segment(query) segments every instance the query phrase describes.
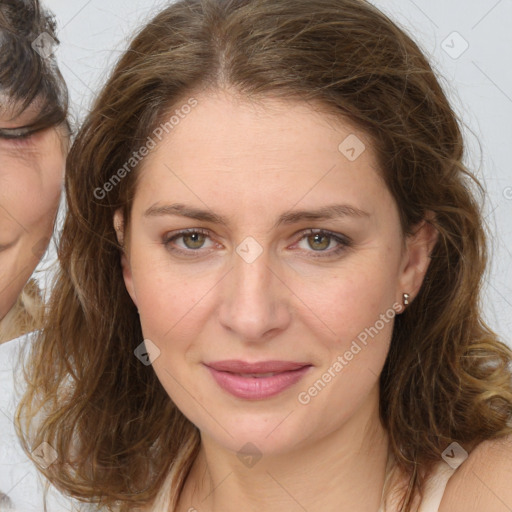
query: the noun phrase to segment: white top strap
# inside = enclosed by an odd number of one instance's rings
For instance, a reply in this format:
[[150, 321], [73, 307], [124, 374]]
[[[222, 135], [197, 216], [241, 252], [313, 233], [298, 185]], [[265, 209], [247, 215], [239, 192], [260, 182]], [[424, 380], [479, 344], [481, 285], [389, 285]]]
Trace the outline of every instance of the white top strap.
[[438, 512], [440, 504], [449, 480], [455, 471], [446, 462], [442, 461], [436, 467], [433, 473], [426, 482], [424, 496], [419, 507], [418, 512]]
[[[422, 499], [418, 505], [417, 512], [438, 512], [447, 485], [449, 480], [456, 470], [452, 468], [445, 462], [441, 460], [433, 469], [431, 474], [426, 480]], [[383, 502], [377, 512], [397, 512], [399, 502], [402, 497], [399, 490], [404, 488], [403, 486], [406, 482], [401, 478], [397, 477], [395, 467], [388, 475], [383, 492]], [[417, 497], [415, 503], [420, 498]]]

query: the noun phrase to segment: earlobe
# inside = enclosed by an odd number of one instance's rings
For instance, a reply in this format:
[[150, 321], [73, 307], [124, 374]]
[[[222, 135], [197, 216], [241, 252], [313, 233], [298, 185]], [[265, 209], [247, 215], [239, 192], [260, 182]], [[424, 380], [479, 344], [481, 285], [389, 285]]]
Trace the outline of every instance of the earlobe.
[[136, 307], [138, 307], [133, 282], [131, 267], [127, 254], [126, 246], [125, 248], [124, 218], [121, 210], [119, 209], [114, 212], [113, 222], [118, 242], [121, 245], [120, 260], [123, 278], [126, 288]]
[[430, 257], [438, 239], [439, 234], [433, 221], [435, 217], [431, 211], [426, 216], [415, 228], [412, 235], [408, 236], [406, 240], [406, 249], [400, 277], [400, 288], [398, 291], [401, 297], [405, 291], [408, 295], [409, 304], [419, 292], [430, 263]]

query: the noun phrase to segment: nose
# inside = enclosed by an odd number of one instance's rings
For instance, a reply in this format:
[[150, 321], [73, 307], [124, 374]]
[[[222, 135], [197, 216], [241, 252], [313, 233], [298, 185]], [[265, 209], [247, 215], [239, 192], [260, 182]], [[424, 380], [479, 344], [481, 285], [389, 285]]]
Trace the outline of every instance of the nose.
[[289, 326], [291, 317], [290, 310], [290, 297], [293, 293], [284, 283], [284, 278], [277, 265], [270, 260], [268, 251], [264, 250], [254, 261], [248, 262], [236, 252], [233, 256], [233, 267], [223, 281], [222, 300], [219, 310], [220, 321], [224, 328], [236, 334], [240, 340], [247, 342], [256, 342], [267, 341]]

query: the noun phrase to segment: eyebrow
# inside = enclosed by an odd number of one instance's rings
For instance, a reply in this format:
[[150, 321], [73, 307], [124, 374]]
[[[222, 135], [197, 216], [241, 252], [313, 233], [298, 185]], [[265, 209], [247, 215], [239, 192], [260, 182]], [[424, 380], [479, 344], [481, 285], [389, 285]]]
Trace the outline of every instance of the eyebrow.
[[[341, 204], [334, 204], [311, 210], [299, 210], [284, 212], [278, 219], [274, 225], [273, 229], [281, 225], [290, 225], [305, 220], [313, 221], [318, 220], [329, 220], [348, 216], [362, 218], [371, 216], [369, 213], [353, 206]], [[169, 215], [180, 216], [206, 222], [228, 226], [229, 222], [227, 218], [221, 215], [215, 213], [210, 210], [205, 210], [177, 203], [166, 205], [153, 205], [144, 212], [143, 217], [156, 217]]]

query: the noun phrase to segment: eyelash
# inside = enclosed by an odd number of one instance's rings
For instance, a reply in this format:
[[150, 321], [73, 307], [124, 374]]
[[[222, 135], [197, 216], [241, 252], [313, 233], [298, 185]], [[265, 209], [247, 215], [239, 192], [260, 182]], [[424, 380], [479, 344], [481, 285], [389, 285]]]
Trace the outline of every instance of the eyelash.
[[4, 130], [0, 130], [0, 139], [6, 141], [11, 144], [17, 145], [21, 145], [28, 144], [31, 138], [37, 131], [30, 131], [25, 129], [19, 128], [21, 129], [13, 129], [8, 131]]
[[[316, 258], [323, 258], [337, 256], [352, 246], [351, 240], [344, 236], [339, 235], [332, 232], [320, 229], [310, 229], [303, 232], [301, 237], [298, 242], [311, 235], [319, 235], [326, 236], [340, 244], [336, 249], [329, 251], [322, 250], [318, 251], [313, 250], [310, 252], [322, 253], [312, 256]], [[188, 229], [186, 230], [182, 230], [169, 236], [164, 237], [162, 244], [170, 251], [190, 256], [190, 252], [199, 252], [200, 249], [190, 249], [186, 250], [175, 248], [171, 248], [171, 242], [188, 234], [201, 234], [207, 236], [211, 235], [208, 230], [198, 229]]]

